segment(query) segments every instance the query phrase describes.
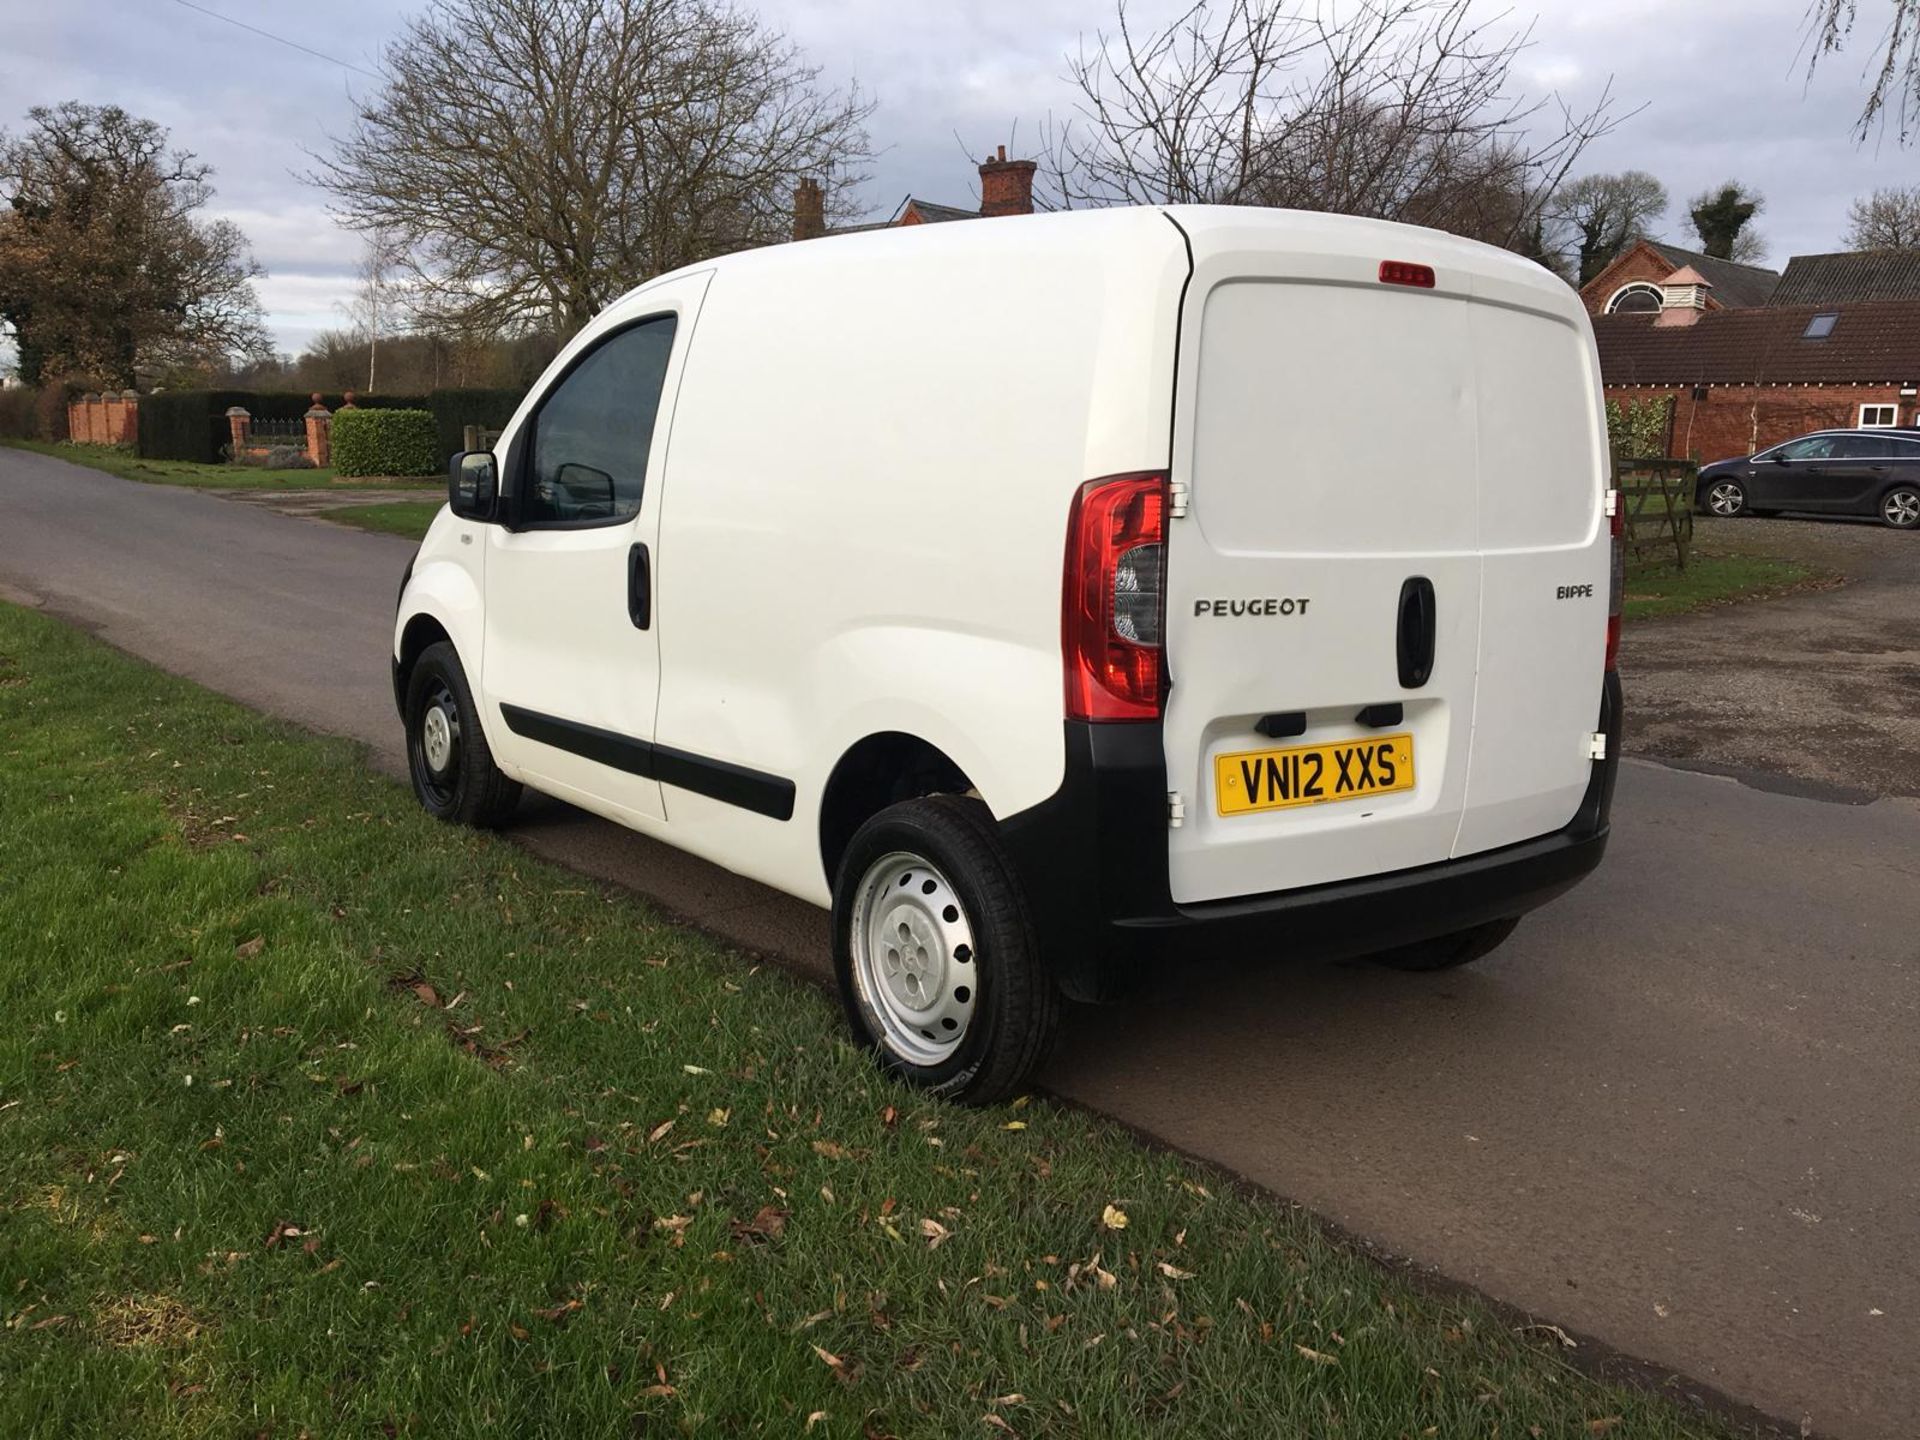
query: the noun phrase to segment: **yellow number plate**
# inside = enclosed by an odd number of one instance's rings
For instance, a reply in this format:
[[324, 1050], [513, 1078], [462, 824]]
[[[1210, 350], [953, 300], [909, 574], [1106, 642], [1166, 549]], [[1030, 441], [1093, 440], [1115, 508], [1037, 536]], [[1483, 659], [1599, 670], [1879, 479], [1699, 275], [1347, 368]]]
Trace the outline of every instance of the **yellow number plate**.
[[1353, 799], [1408, 790], [1414, 788], [1413, 739], [1408, 733], [1344, 742], [1221, 754], [1214, 759], [1218, 813], [1226, 816]]

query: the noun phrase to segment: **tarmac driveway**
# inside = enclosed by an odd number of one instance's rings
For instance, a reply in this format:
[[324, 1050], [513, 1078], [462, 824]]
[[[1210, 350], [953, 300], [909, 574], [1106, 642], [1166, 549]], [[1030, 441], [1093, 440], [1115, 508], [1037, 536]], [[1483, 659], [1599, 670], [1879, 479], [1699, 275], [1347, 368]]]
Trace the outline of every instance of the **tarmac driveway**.
[[1799, 781], [1831, 797], [1920, 796], [1920, 533], [1893, 531], [1871, 520], [1729, 519], [1696, 520], [1699, 545], [1815, 562], [1849, 578], [1843, 587], [1630, 624], [1623, 639], [1621, 670], [1627, 693], [1627, 752], [1760, 782], [1750, 772], [1765, 772]]

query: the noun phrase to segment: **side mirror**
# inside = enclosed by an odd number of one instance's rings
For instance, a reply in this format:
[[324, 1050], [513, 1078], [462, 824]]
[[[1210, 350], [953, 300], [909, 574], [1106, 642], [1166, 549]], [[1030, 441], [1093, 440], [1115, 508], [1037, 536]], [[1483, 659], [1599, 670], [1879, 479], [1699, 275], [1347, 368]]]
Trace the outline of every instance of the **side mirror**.
[[1782, 464], [1786, 463], [1788, 457], [1781, 453], [1777, 452], [1769, 457], [1774, 464]]
[[495, 455], [486, 451], [470, 451], [454, 454], [449, 465], [448, 505], [454, 514], [463, 519], [490, 521], [494, 519], [498, 495], [498, 469]]

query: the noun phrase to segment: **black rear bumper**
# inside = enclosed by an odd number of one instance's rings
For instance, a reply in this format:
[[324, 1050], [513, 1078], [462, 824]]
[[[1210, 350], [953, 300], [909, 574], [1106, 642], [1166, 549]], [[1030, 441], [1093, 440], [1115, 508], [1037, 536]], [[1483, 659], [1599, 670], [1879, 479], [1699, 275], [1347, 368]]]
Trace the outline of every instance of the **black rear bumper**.
[[1160, 725], [1066, 723], [1066, 777], [1053, 798], [1003, 821], [1002, 836], [1027, 892], [1041, 944], [1064, 991], [1078, 1000], [1113, 999], [1151, 978], [1175, 947], [1185, 959], [1230, 952], [1242, 958], [1336, 959], [1406, 944], [1527, 912], [1562, 894], [1598, 865], [1605, 848], [1620, 746], [1621, 696], [1617, 675], [1606, 674], [1598, 726], [1608, 737], [1607, 758], [1595, 762], [1585, 798], [1572, 821], [1559, 832], [1480, 854], [1356, 880], [1196, 905], [1178, 904], [1170, 897], [1166, 837], [1167, 786]]

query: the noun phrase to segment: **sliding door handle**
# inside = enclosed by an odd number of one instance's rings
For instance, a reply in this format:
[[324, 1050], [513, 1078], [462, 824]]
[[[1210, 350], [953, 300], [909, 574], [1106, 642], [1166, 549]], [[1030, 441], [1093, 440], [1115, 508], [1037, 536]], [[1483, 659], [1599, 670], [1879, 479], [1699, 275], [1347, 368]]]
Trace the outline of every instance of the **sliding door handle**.
[[650, 628], [651, 612], [650, 558], [647, 544], [637, 541], [630, 549], [628, 567], [628, 611], [631, 622], [638, 629], [645, 630]]

